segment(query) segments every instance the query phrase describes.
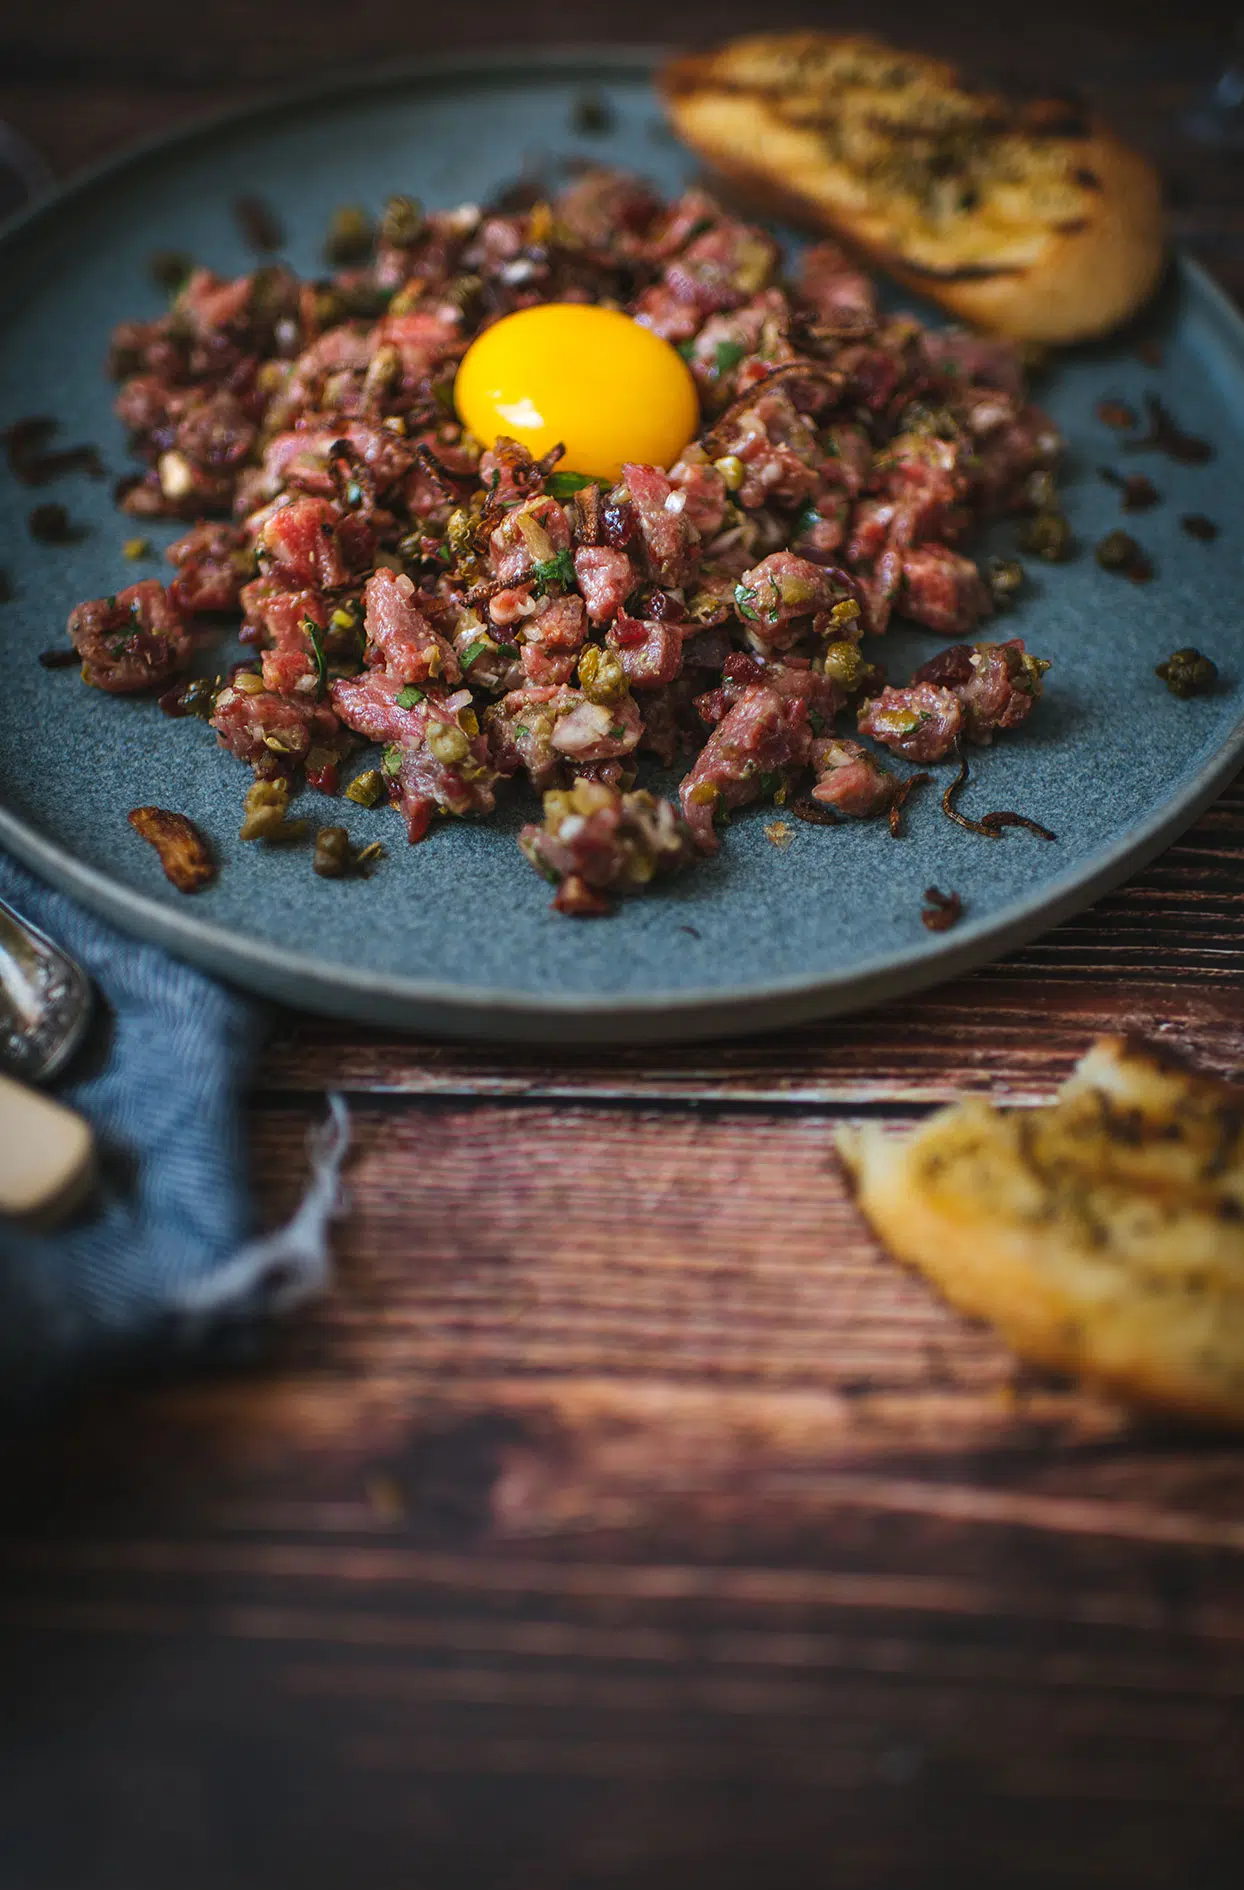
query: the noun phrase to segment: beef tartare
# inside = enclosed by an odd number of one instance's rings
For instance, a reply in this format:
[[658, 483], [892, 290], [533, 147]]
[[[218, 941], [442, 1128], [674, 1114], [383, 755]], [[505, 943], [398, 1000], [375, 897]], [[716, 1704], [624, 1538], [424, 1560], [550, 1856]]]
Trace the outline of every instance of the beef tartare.
[[[856, 735], [922, 765], [1018, 724], [1041, 692], [1044, 664], [1017, 639], [976, 640], [1017, 579], [1012, 564], [995, 585], [964, 548], [983, 519], [1048, 505], [1059, 436], [1025, 394], [1020, 364], [1008, 346], [879, 311], [871, 282], [831, 243], [809, 247], [786, 278], [775, 241], [695, 188], [666, 203], [633, 177], [594, 170], [535, 207], [423, 213], [410, 199], [391, 199], [370, 244], [365, 224], [348, 266], [313, 281], [271, 263], [230, 282], [196, 267], [159, 320], [122, 324], [112, 340], [119, 410], [142, 466], [120, 500], [134, 519], [184, 519], [190, 529], [167, 551], [173, 574], [77, 606], [68, 623], [87, 684], [111, 692], [153, 691], [171, 713], [195, 712], [259, 779], [338, 794], [356, 753], [372, 785], [355, 802], [386, 793], [416, 842], [437, 818], [487, 817], [507, 781], [522, 779], [546, 798], [544, 820], [523, 829], [523, 855], [559, 888], [558, 909], [588, 915], [715, 850], [729, 813], [749, 802], [809, 798], [843, 818], [879, 817], [901, 800], [901, 781]], [[471, 439], [454, 413], [455, 370], [472, 340], [501, 317], [544, 302], [594, 303], [622, 310], [680, 351], [699, 390], [701, 429], [671, 466], [627, 462], [612, 484], [577, 472], [556, 448], [537, 459], [513, 438]], [[912, 677], [891, 685], [860, 641], [881, 636], [894, 614], [956, 642]], [[184, 673], [223, 613], [239, 614], [252, 657], [209, 685]], [[644, 757], [685, 769], [676, 806], [635, 786]]]

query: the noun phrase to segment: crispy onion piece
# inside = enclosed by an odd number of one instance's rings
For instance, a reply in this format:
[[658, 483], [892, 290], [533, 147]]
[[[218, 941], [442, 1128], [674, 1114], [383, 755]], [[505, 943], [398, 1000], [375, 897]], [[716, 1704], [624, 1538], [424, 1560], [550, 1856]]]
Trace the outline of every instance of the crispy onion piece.
[[156, 850], [167, 878], [181, 893], [194, 894], [215, 880], [217, 868], [205, 838], [197, 827], [183, 814], [152, 806], [134, 808], [127, 818], [136, 832]]

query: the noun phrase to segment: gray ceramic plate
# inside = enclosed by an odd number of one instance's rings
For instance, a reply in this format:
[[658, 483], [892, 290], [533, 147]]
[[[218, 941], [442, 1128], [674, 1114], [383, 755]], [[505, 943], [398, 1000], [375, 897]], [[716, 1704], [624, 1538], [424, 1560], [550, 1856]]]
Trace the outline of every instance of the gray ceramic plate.
[[[390, 855], [368, 884], [317, 880], [304, 850], [270, 852], [235, 841], [245, 774], [201, 724], [167, 721], [153, 705], [109, 699], [35, 663], [78, 599], [114, 590], [140, 573], [120, 555], [128, 530], [103, 485], [75, 479], [58, 490], [87, 532], [69, 549], [34, 544], [24, 528], [32, 493], [0, 478], [0, 542], [16, 595], [0, 612], [0, 839], [25, 861], [125, 927], [244, 984], [317, 1009], [449, 1033], [568, 1041], [706, 1036], [840, 1011], [925, 986], [1009, 949], [1097, 896], [1173, 838], [1234, 772], [1244, 749], [1239, 530], [1227, 498], [1244, 480], [1244, 325], [1203, 275], [1183, 267], [1162, 318], [1165, 365], [1156, 373], [1120, 346], [1066, 357], [1041, 392], [1070, 443], [1067, 506], [1084, 547], [1126, 520], [1095, 468], [1105, 460], [1146, 469], [1161, 488], [1164, 504], [1133, 523], [1159, 570], [1145, 588], [1100, 571], [1088, 550], [1069, 566], [1037, 567], [1029, 594], [1004, 627], [1054, 662], [1045, 699], [1026, 727], [975, 759], [968, 811], [1016, 806], [1058, 833], [1055, 846], [1019, 831], [994, 844], [948, 824], [931, 792], [913, 802], [903, 841], [876, 823], [829, 830], [798, 825], [786, 851], [764, 836], [773, 809], [739, 816], [718, 859], [597, 924], [560, 919], [514, 845], [520, 808], [487, 825], [448, 824], [411, 850], [389, 810], [349, 810], [355, 838], [384, 837]], [[674, 189], [692, 166], [663, 131], [640, 54], [434, 65], [285, 100], [150, 147], [76, 184], [0, 237], [0, 421], [44, 410], [64, 416], [70, 437], [100, 441], [115, 471], [126, 461], [101, 364], [111, 325], [161, 306], [146, 265], [154, 249], [183, 248], [226, 273], [250, 266], [229, 209], [240, 191], [261, 191], [285, 219], [292, 263], [315, 271], [325, 219], [336, 204], [406, 190], [437, 206], [486, 196], [528, 164], [578, 154], [634, 166]], [[1104, 394], [1135, 402], [1157, 385], [1184, 426], [1214, 438], [1218, 455], [1204, 468], [1120, 454], [1093, 411]], [[217, 885], [190, 901], [174, 892], [124, 816], [145, 801], [184, 810], [214, 837], [223, 865]], [[1153, 678], [1154, 661], [1191, 641], [1217, 658], [1224, 684], [1212, 697], [1180, 703]], [[920, 923], [921, 893], [930, 883], [963, 896], [967, 916], [952, 933], [932, 936]], [[883, 655], [897, 677], [940, 645], [926, 634], [895, 631]], [[575, 103], [588, 91], [608, 98], [613, 127], [591, 136], [572, 129]], [[1184, 535], [1178, 519], [1191, 510], [1218, 516], [1224, 535], [1208, 546]]]

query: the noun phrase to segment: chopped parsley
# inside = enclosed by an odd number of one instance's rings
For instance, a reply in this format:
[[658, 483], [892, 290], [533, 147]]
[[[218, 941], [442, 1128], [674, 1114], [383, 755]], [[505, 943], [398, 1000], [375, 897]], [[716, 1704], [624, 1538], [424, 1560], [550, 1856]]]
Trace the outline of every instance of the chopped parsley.
[[425, 692], [415, 685], [411, 684], [403, 687], [397, 694], [395, 698], [397, 706], [404, 709], [410, 709], [425, 700]]
[[734, 593], [736, 608], [740, 616], [750, 621], [755, 622], [759, 621], [759, 614], [753, 606], [755, 601], [755, 592], [740, 583], [736, 585]]
[[497, 651], [512, 660], [516, 660], [520, 654], [518, 646], [512, 642], [498, 640], [495, 644]]
[[382, 768], [384, 773], [390, 777], [397, 776], [400, 771], [403, 757], [401, 747], [396, 744], [391, 744], [384, 749], [382, 759]]
[[822, 516], [814, 504], [807, 504], [797, 517], [795, 530], [796, 536], [804, 536], [813, 530], [816, 525], [822, 522]]
[[695, 359], [695, 344], [694, 339], [677, 343], [677, 351], [688, 365]]
[[321, 698], [326, 694], [328, 685], [327, 662], [324, 641], [324, 633], [320, 625], [308, 617], [302, 620], [301, 627], [310, 642], [316, 666], [317, 678], [317, 697]]
[[549, 475], [546, 481], [546, 490], [549, 495], [559, 500], [564, 500], [583, 488], [598, 483], [591, 476], [568, 471], [555, 471]]
[[551, 559], [537, 563], [534, 568], [533, 581], [538, 592], [544, 595], [554, 584], [569, 589], [575, 584], [575, 574], [573, 559], [569, 548], [563, 548]]
[[621, 724], [616, 724], [609, 727], [608, 734], [611, 739], [618, 740], [624, 738], [626, 731], [625, 726]]
[[729, 374], [745, 356], [747, 351], [744, 345], [736, 341], [724, 340], [716, 344], [714, 360], [716, 372], [719, 377]]
[[824, 734], [826, 727], [825, 717], [818, 711], [810, 708], [808, 716], [809, 725], [815, 737], [819, 737]]
[[464, 667], [469, 668], [482, 655], [488, 652], [491, 646], [488, 638], [480, 638], [473, 641], [464, 652], [461, 660]]

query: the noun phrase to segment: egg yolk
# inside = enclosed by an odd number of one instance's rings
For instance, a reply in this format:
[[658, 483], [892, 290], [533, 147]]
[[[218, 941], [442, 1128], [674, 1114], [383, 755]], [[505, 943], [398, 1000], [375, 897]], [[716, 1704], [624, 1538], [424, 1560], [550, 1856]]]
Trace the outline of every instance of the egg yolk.
[[671, 345], [623, 313], [587, 304], [549, 303], [512, 313], [482, 333], [465, 354], [455, 382], [455, 401], [462, 424], [488, 447], [500, 434], [515, 438], [537, 458], [560, 442], [564, 447], [561, 468], [611, 482], [619, 478], [624, 461], [634, 461], [669, 468], [697, 429], [699, 414], [696, 387], [686, 363]]

